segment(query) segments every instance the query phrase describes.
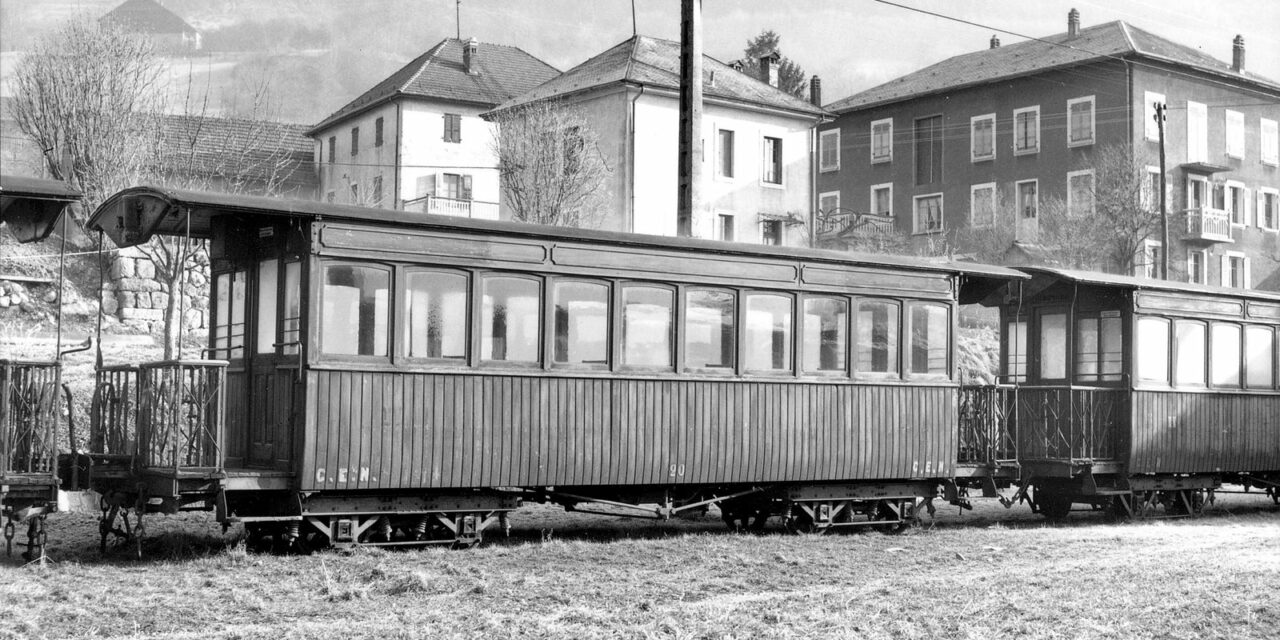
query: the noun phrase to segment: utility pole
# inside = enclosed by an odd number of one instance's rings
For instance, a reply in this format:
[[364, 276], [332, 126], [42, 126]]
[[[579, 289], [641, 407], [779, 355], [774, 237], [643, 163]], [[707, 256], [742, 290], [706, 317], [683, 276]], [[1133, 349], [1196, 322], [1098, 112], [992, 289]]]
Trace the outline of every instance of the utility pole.
[[1165, 141], [1165, 127], [1167, 104], [1158, 102], [1153, 104], [1155, 112], [1154, 117], [1157, 124], [1159, 135], [1159, 152], [1160, 186], [1159, 201], [1161, 217], [1162, 239], [1161, 253], [1162, 261], [1160, 269], [1161, 277], [1165, 280], [1169, 280], [1169, 238], [1168, 217], [1166, 197], [1167, 187]]
[[699, 149], [702, 126], [702, 81], [701, 0], [681, 0], [680, 104], [680, 129], [679, 133], [677, 235], [681, 237], [692, 237], [693, 215], [700, 207], [701, 166]]

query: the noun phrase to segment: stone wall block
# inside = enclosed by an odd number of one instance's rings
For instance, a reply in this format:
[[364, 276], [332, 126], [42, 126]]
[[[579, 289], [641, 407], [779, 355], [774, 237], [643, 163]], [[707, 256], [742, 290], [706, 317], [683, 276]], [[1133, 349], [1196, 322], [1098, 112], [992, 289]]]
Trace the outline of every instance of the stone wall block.
[[144, 258], [139, 258], [136, 264], [136, 273], [138, 278], [151, 279], [155, 278], [156, 273], [154, 264], [148, 259]]

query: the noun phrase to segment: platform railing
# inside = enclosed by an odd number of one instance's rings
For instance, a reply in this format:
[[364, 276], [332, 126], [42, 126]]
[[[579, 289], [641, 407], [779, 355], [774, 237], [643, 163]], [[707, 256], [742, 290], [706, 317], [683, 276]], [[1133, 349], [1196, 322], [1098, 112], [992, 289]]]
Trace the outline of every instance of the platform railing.
[[176, 360], [139, 365], [138, 390], [138, 465], [142, 467], [167, 468], [179, 471], [185, 468], [220, 468], [222, 463], [221, 449], [225, 434], [225, 397], [226, 361], [198, 360]]
[[0, 360], [0, 425], [0, 476], [7, 474], [51, 474], [55, 468], [57, 452], [55, 437], [58, 406], [58, 363], [49, 361]]
[[1048, 460], [1113, 460], [1119, 453], [1119, 442], [1124, 437], [1127, 418], [1127, 394], [1124, 390], [1107, 388], [1054, 386], [1050, 387], [1020, 387], [1009, 406], [1017, 440], [1020, 458]]
[[118, 365], [99, 368], [96, 373], [96, 383], [91, 408], [89, 454], [133, 457], [136, 453], [137, 435], [138, 431], [137, 420], [139, 367], [135, 365]]
[[1014, 387], [1005, 385], [962, 386], [960, 390], [958, 447], [957, 462], [964, 464], [979, 464], [995, 466], [1002, 462], [1017, 460], [1016, 436], [1009, 414], [1012, 403]]

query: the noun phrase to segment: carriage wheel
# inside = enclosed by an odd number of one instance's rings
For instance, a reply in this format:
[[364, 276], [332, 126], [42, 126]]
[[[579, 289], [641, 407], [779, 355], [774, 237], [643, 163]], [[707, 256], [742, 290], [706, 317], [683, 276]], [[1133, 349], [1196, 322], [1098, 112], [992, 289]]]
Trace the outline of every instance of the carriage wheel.
[[763, 530], [770, 515], [768, 507], [763, 507], [758, 504], [721, 504], [722, 519], [731, 530], [739, 532], [759, 532]]
[[1037, 491], [1034, 497], [1036, 506], [1040, 513], [1049, 520], [1056, 521], [1067, 518], [1072, 508], [1072, 499], [1068, 494], [1051, 491]]

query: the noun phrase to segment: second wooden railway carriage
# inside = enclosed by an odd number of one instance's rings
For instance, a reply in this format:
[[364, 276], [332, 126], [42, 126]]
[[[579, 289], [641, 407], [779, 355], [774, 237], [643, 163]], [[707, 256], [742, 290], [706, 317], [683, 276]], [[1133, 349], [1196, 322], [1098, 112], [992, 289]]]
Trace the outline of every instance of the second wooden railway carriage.
[[1075, 271], [1026, 267], [1033, 279], [1010, 286], [1002, 298], [1003, 386], [997, 390], [1010, 433], [1016, 436], [1022, 486], [1033, 487], [1035, 504], [1049, 517], [1065, 516], [1073, 504], [1110, 505], [1126, 516], [1140, 516], [1155, 505], [1173, 514], [1196, 513], [1202, 506], [1207, 492], [1227, 481], [1261, 488], [1280, 499], [1280, 294]]
[[447, 218], [308, 202], [137, 188], [110, 197], [91, 220], [119, 246], [132, 246], [162, 234], [208, 239], [213, 272], [210, 348], [215, 360], [162, 363], [105, 371], [99, 415], [119, 417], [96, 428], [96, 484], [116, 506], [149, 511], [215, 507], [223, 521], [243, 521], [256, 531], [335, 542], [412, 543], [430, 539], [471, 541], [525, 498], [553, 501], [581, 509], [649, 504], [647, 513], [667, 516], [717, 503], [730, 521], [754, 525], [779, 509], [792, 525], [817, 528], [879, 519], [894, 523], [956, 475], [958, 389], [953, 351], [958, 303], [979, 299], [1022, 275], [1009, 269], [671, 239]]

